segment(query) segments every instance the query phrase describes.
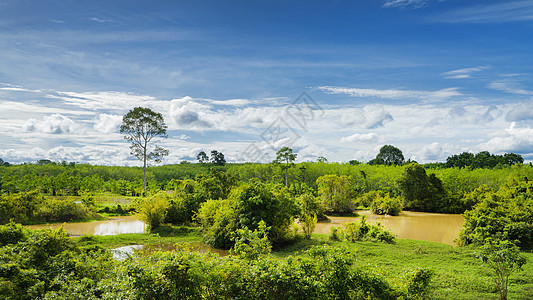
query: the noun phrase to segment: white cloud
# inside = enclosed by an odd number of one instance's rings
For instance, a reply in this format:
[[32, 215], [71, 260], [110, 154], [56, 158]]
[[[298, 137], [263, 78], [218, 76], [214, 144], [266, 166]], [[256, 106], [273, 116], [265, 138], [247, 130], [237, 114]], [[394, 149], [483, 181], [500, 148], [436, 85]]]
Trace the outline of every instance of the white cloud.
[[471, 68], [466, 68], [458, 69], [442, 73], [443, 76], [448, 79], [457, 79], [472, 78], [472, 73], [474, 73], [482, 71], [488, 69], [488, 67], [469, 67]]
[[386, 110], [383, 105], [377, 104], [370, 104], [361, 109], [337, 109], [330, 111], [328, 115], [331, 119], [327, 118], [326, 121], [329, 122], [335, 122], [334, 117], [340, 110], [341, 114], [341, 121], [346, 125], [351, 126], [356, 125], [366, 129], [373, 129], [383, 127], [386, 122], [394, 120], [391, 113]]
[[461, 95], [457, 88], [451, 88], [434, 91], [399, 90], [395, 89], [388, 89], [384, 90], [372, 89], [352, 88], [329, 86], [319, 86], [318, 89], [328, 94], [343, 94], [356, 97], [373, 97], [387, 99], [408, 99], [431, 100], [435, 99], [442, 100]]
[[505, 118], [508, 121], [513, 122], [529, 120], [533, 120], [533, 96], [530, 101], [524, 102], [519, 103], [508, 112]]
[[34, 119], [29, 119], [24, 126], [25, 131], [33, 132], [34, 131], [50, 134], [60, 134], [73, 133], [78, 126], [69, 118], [59, 114], [54, 114], [49, 116], [45, 116], [42, 121]]
[[137, 95], [129, 93], [117, 92], [112, 91], [110, 92], [86, 92], [82, 93], [72, 92], [57, 92], [58, 96], [52, 95], [46, 96], [50, 98], [62, 99], [66, 105], [67, 104], [77, 106], [81, 108], [92, 110], [117, 110], [122, 111], [138, 106], [147, 106], [156, 103], [156, 98], [144, 95]]
[[443, 147], [437, 142], [433, 142], [433, 143], [424, 146], [412, 156], [412, 159], [419, 162], [436, 161], [443, 161], [446, 159], [447, 155], [444, 151]]
[[379, 139], [378, 135], [374, 133], [368, 133], [364, 134], [356, 133], [350, 136], [342, 137], [340, 140], [341, 143], [350, 143], [357, 142], [368, 143], [377, 142]]
[[430, 0], [387, 0], [383, 6], [384, 7], [392, 7], [407, 8], [411, 8], [415, 9], [423, 7], [427, 5], [432, 1]]
[[94, 21], [100, 23], [115, 23], [115, 21], [114, 20], [106, 19], [102, 19], [94, 17], [89, 20]]
[[528, 126], [524, 127], [518, 127], [516, 122], [512, 122], [510, 126], [503, 132], [498, 136], [491, 139], [487, 142], [479, 145], [478, 148], [482, 150], [486, 150], [493, 153], [509, 152], [522, 153], [532, 153], [533, 145], [533, 128]]
[[533, 2], [529, 0], [524, 0], [522, 1], [508, 1], [489, 3], [485, 3], [444, 13], [437, 16], [432, 16], [427, 19], [434, 21], [453, 23], [501, 23], [523, 21], [533, 21]]
[[509, 79], [505, 79], [507, 80], [501, 80], [492, 82], [487, 86], [490, 88], [496, 90], [519, 95], [533, 95], [533, 91], [527, 90], [519, 87], [519, 85], [516, 81]]
[[123, 117], [119, 115], [104, 114], [100, 114], [95, 122], [94, 128], [98, 131], [102, 133], [110, 133], [115, 132], [120, 125]]

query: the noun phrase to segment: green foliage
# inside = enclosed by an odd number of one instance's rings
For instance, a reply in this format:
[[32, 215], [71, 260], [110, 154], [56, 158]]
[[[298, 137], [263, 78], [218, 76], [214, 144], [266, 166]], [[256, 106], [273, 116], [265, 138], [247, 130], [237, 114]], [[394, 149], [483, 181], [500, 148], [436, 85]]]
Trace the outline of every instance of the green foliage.
[[414, 163], [408, 165], [404, 170], [403, 176], [398, 181], [401, 189], [403, 201], [403, 205], [405, 209], [421, 211], [442, 212], [446, 209], [446, 205], [444, 205], [444, 200], [446, 196], [442, 183], [434, 174], [427, 175], [425, 169], [419, 164]]
[[284, 238], [288, 232], [290, 226], [293, 222], [294, 216], [299, 215], [299, 208], [293, 197], [291, 197], [286, 188], [280, 185], [267, 185], [257, 180], [252, 180], [233, 189], [229, 196], [227, 201], [208, 201], [201, 206], [197, 218], [207, 231], [205, 238], [206, 242], [211, 245], [218, 248], [229, 248], [234, 244], [231, 240], [231, 232], [246, 227], [251, 230], [257, 229], [260, 221], [264, 221], [267, 226], [271, 228], [269, 232], [269, 240], [274, 241]]
[[314, 215], [318, 217], [316, 218], [323, 219], [327, 219], [327, 218], [324, 214], [324, 209], [321, 202], [319, 198], [315, 197], [313, 194], [309, 193], [305, 193], [297, 197], [297, 201], [301, 208], [303, 216], [304, 215]]
[[123, 118], [122, 124], [120, 128], [120, 133], [124, 134], [124, 138], [131, 143], [130, 147], [132, 155], [143, 162], [144, 176], [144, 190], [146, 190], [147, 179], [146, 178], [146, 173], [147, 161], [152, 160], [160, 162], [163, 156], [168, 156], [169, 150], [163, 148], [157, 145], [151, 150], [148, 145], [157, 137], [167, 138], [166, 132], [167, 126], [164, 121], [163, 117], [161, 113], [155, 112], [148, 108], [136, 107], [128, 112]]
[[245, 227], [241, 229], [237, 229], [232, 235], [232, 239], [235, 245], [230, 249], [230, 253], [234, 254], [241, 258], [252, 260], [258, 259], [260, 257], [269, 254], [271, 251], [271, 245], [268, 239], [268, 232], [270, 228], [266, 226], [265, 221], [260, 221], [256, 230], [252, 231]]
[[318, 191], [322, 206], [326, 212], [337, 212], [344, 213], [353, 211], [352, 193], [348, 176], [343, 175], [339, 176], [335, 175], [323, 175], [317, 179]]
[[402, 165], [405, 159], [401, 150], [394, 146], [390, 145], [385, 145], [380, 148], [380, 150], [375, 159], [371, 160], [368, 164], [375, 165]]
[[293, 149], [292, 149], [288, 147], [282, 147], [281, 149], [277, 151], [276, 155], [276, 159], [272, 162], [275, 164], [280, 165], [282, 171], [284, 171], [285, 175], [285, 186], [288, 187], [288, 172], [290, 168], [294, 166], [294, 161], [296, 160], [297, 154], [293, 153]]
[[350, 222], [344, 223], [342, 228], [335, 229], [331, 229], [330, 236], [330, 240], [343, 240], [351, 242], [360, 241], [375, 241], [387, 243], [391, 244], [395, 242], [395, 236], [389, 231], [385, 230], [381, 224], [372, 225], [366, 222], [366, 217], [362, 216], [359, 222]]
[[447, 158], [446, 163], [446, 167], [450, 168], [452, 167], [463, 168], [469, 166], [473, 168], [493, 168], [499, 165], [506, 165], [510, 166], [516, 164], [522, 164], [524, 160], [519, 154], [511, 153], [507, 153], [503, 155], [495, 155], [485, 151], [477, 153], [476, 155], [468, 152], [464, 152], [458, 155], [454, 155]]
[[476, 196], [479, 202], [475, 204], [472, 210], [464, 213], [465, 222], [459, 237], [460, 245], [474, 244], [481, 245], [485, 243], [487, 239], [492, 238], [501, 240], [516, 241], [518, 246], [525, 249], [529, 249], [533, 248], [533, 183], [527, 182], [514, 182], [512, 186], [507, 187], [494, 192], [488, 189], [479, 190], [479, 195]]
[[139, 212], [138, 218], [149, 226], [150, 230], [153, 230], [160, 226], [163, 222], [170, 203], [169, 199], [170, 197], [167, 193], [161, 192], [142, 201], [138, 210]]
[[303, 215], [300, 219], [300, 226], [304, 234], [305, 238], [309, 239], [315, 228], [317, 223], [317, 218], [316, 214], [311, 215], [309, 214], [303, 214]]
[[61, 199], [51, 198], [46, 200], [43, 204], [39, 206], [35, 213], [35, 219], [42, 222], [66, 222], [76, 220], [81, 220], [89, 218], [91, 215], [90, 209], [85, 206], [81, 201], [76, 201], [73, 199], [68, 197], [65, 199]]
[[506, 300], [508, 291], [509, 277], [512, 273], [522, 270], [523, 265], [527, 262], [525, 258], [520, 252], [520, 249], [511, 242], [506, 240], [502, 241], [494, 241], [491, 239], [487, 239], [482, 247], [480, 252], [476, 253], [478, 258], [493, 271], [495, 282], [500, 293], [500, 300]]
[[10, 244], [15, 244], [26, 239], [27, 235], [25, 230], [24, 227], [13, 222], [11, 222], [3, 226], [0, 226], [0, 247], [3, 247]]
[[388, 215], [395, 216], [399, 215], [402, 211], [401, 203], [399, 198], [395, 197], [391, 197], [386, 193], [384, 197], [378, 194], [376, 198], [373, 201], [371, 205], [371, 210], [374, 214], [383, 215]]
[[430, 291], [430, 285], [431, 281], [435, 274], [435, 271], [425, 268], [417, 268], [409, 273], [407, 277], [407, 291], [408, 299], [428, 299]]

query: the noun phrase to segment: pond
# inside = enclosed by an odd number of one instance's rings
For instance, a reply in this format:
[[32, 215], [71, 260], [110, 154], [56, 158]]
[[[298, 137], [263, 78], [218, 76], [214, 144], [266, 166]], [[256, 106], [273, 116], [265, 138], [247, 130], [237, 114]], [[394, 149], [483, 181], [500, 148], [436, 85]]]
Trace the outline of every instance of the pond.
[[108, 220], [89, 222], [65, 223], [43, 224], [25, 226], [30, 229], [37, 229], [50, 228], [57, 229], [63, 226], [64, 229], [69, 232], [71, 236], [80, 236], [89, 234], [92, 235], [114, 235], [128, 233], [144, 233], [147, 228], [146, 224], [140, 221], [134, 216], [118, 216]]
[[[369, 223], [374, 224], [378, 222], [395, 234], [399, 239], [411, 239], [431, 241], [454, 245], [454, 241], [458, 236], [460, 230], [465, 220], [461, 215], [449, 214], [440, 214], [404, 211], [400, 216], [387, 216], [375, 215], [368, 211], [359, 211], [358, 213], [367, 217]], [[113, 235], [127, 233], [142, 233], [146, 231], [146, 225], [134, 216], [121, 216], [109, 220], [80, 223], [69, 223], [45, 225], [31, 225], [26, 227], [33, 229], [51, 228], [58, 228], [62, 226], [73, 236], [79, 236], [87, 234], [96, 235]], [[329, 234], [331, 226], [342, 226], [343, 223], [348, 222], [358, 221], [359, 217], [336, 217], [330, 216], [331, 223], [318, 223], [315, 229], [315, 233]]]
[[[141, 245], [130, 245], [117, 248], [111, 250], [115, 259], [119, 260], [123, 260], [132, 255], [136, 252], [143, 254], [149, 254], [155, 251], [171, 251], [176, 249], [179, 247], [184, 247], [184, 244], [168, 243], [163, 244]], [[229, 255], [229, 251], [227, 250], [213, 248], [203, 243], [199, 242], [193, 242], [191, 243], [186, 243], [187, 245], [185, 247], [193, 251], [205, 253], [215, 253], [221, 256], [225, 256]]]
[[[366, 216], [369, 223], [373, 224], [380, 223], [394, 234], [401, 239], [407, 239], [422, 240], [438, 242], [450, 245], [455, 245], [454, 240], [458, 238], [464, 219], [461, 215], [453, 214], [442, 214], [404, 211], [400, 216], [386, 216], [373, 214], [369, 211], [358, 211], [358, 214]], [[359, 217], [336, 217], [330, 216], [331, 223], [318, 223], [315, 229], [315, 233], [329, 234], [331, 226], [341, 227], [343, 223], [358, 221]]]

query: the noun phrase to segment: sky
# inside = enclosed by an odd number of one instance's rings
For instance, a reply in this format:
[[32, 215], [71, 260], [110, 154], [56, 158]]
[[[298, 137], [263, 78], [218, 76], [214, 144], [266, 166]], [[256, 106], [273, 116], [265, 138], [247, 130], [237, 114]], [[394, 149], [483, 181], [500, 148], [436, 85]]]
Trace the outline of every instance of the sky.
[[101, 165], [142, 165], [130, 152], [129, 145], [119, 131], [123, 116], [134, 107], [147, 107], [162, 114], [168, 127], [168, 138], [153, 142], [171, 151], [162, 163], [194, 162], [199, 152], [216, 150], [223, 153], [228, 162], [270, 162], [281, 147], [289, 146], [298, 154], [297, 161], [316, 161], [319, 156], [331, 162], [370, 161], [383, 145], [395, 145], [409, 159], [422, 163], [446, 161], [448, 156], [464, 152], [519, 153], [528, 162], [533, 161], [533, 0], [381, 0], [337, 1], [326, 0], [240, 1], [136, 1], [0, 0], [0, 159], [15, 164], [44, 159]]

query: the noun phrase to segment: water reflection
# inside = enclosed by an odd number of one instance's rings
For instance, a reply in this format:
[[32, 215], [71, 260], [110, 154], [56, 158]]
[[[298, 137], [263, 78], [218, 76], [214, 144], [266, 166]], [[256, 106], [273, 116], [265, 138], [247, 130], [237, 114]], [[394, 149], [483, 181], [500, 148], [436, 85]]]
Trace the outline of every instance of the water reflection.
[[25, 227], [32, 229], [37, 229], [50, 228], [57, 229], [63, 226], [64, 229], [69, 232], [71, 236], [79, 236], [88, 234], [93, 235], [114, 235], [128, 233], [145, 233], [147, 228], [146, 224], [140, 221], [134, 216], [122, 216], [120, 217], [115, 217], [109, 220], [89, 222], [79, 223], [58, 223], [52, 224], [30, 225]]
[[[450, 214], [439, 214], [404, 211], [400, 216], [385, 216], [372, 214], [370, 211], [359, 211], [358, 214], [366, 216], [369, 223], [374, 224], [379, 222], [386, 228], [396, 235], [401, 239], [407, 239], [424, 240], [438, 242], [450, 245], [455, 245], [454, 241], [458, 236], [465, 219], [460, 215]], [[315, 229], [315, 233], [329, 234], [331, 226], [342, 226], [343, 223], [358, 221], [358, 217], [329, 217], [332, 223], [318, 223]]]
[[125, 259], [132, 255], [136, 252], [143, 255], [147, 255], [152, 253], [156, 251], [172, 251], [181, 248], [189, 249], [191, 251], [206, 253], [215, 253], [221, 256], [225, 256], [229, 255], [229, 251], [220, 249], [213, 248], [203, 243], [197, 242], [190, 242], [192, 243], [180, 244], [174, 244], [170, 243], [162, 244], [140, 245], [132, 245], [111, 249], [114, 259], [121, 260]]

